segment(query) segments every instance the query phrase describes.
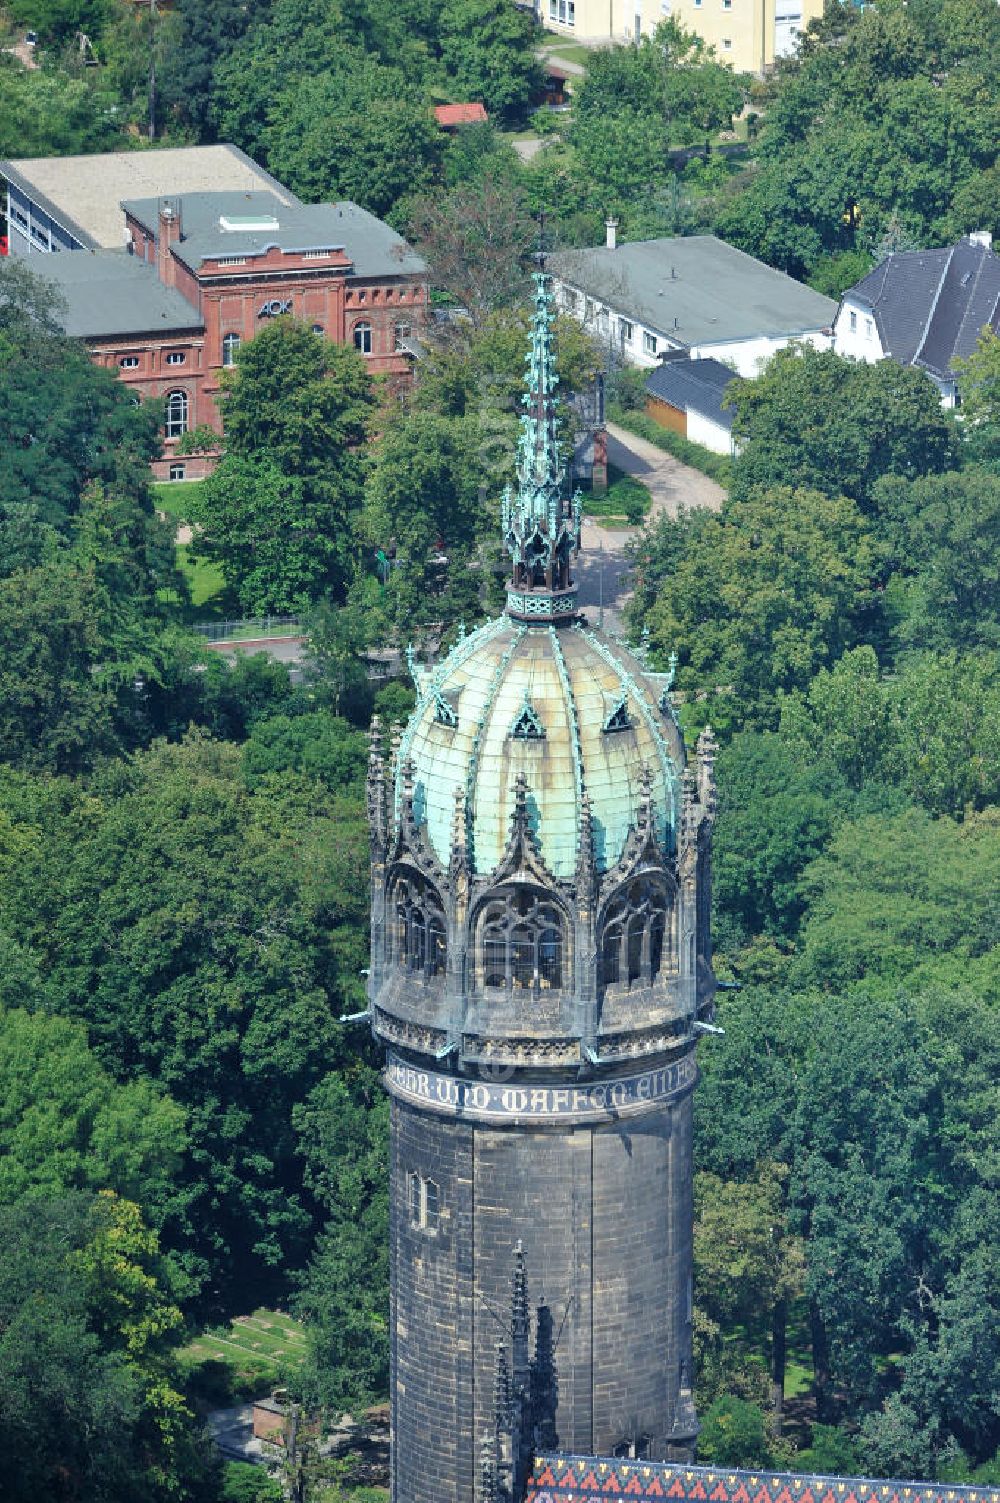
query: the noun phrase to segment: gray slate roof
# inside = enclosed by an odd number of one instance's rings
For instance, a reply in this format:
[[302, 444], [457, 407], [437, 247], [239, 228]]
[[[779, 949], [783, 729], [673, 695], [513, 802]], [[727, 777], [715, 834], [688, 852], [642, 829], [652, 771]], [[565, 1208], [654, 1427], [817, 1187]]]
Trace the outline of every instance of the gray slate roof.
[[[195, 271], [206, 258], [262, 254], [273, 245], [291, 251], [343, 248], [354, 264], [353, 275], [361, 278], [422, 273], [426, 265], [397, 233], [376, 217], [351, 202], [315, 205], [285, 204], [269, 191], [186, 193], [174, 196], [180, 201], [182, 237], [173, 247], [178, 259]], [[159, 198], [126, 200], [122, 207], [153, 234], [157, 233]], [[233, 225], [241, 220], [275, 220], [277, 228], [223, 228], [220, 221], [225, 218]]]
[[162, 285], [154, 267], [121, 252], [77, 250], [31, 256], [31, 270], [57, 287], [67, 306], [61, 321], [68, 336], [83, 338], [196, 331], [204, 329], [200, 315], [177, 290]]
[[773, 337], [802, 335], [832, 326], [837, 304], [712, 235], [656, 239], [619, 245], [616, 249], [599, 248], [561, 252], [550, 257], [549, 264], [555, 276], [619, 312], [686, 346], [764, 336]]
[[120, 205], [123, 198], [182, 194], [206, 190], [270, 190], [286, 204], [298, 204], [297, 198], [235, 145], [223, 144], [176, 148], [139, 149], [79, 156], [0, 160], [0, 177], [10, 181], [90, 248], [121, 249], [124, 237], [124, 222]]
[[980, 332], [987, 325], [1000, 330], [1000, 258], [986, 247], [964, 239], [951, 248], [894, 253], [843, 295], [845, 300], [872, 308], [883, 349], [900, 363], [916, 365], [941, 378], [948, 378], [953, 359], [966, 357], [974, 351]]
[[721, 406], [725, 390], [735, 377], [733, 370], [715, 359], [680, 359], [665, 362], [652, 372], [646, 384], [646, 392], [684, 412], [692, 411], [731, 431], [735, 410]]

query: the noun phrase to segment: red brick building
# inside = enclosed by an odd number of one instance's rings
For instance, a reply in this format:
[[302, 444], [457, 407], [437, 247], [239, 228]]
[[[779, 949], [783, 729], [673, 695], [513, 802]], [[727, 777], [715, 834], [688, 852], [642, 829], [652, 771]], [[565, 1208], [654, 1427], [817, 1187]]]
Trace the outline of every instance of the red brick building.
[[205, 473], [212, 460], [175, 454], [181, 435], [202, 424], [221, 432], [217, 399], [220, 371], [235, 363], [237, 350], [275, 316], [290, 315], [309, 323], [318, 335], [357, 347], [374, 373], [402, 381], [411, 379], [412, 337], [427, 315], [427, 282], [424, 264], [387, 225], [352, 203], [304, 205], [275, 183], [275, 190], [203, 191], [121, 201], [123, 249], [84, 249], [32, 256], [33, 268], [52, 282], [65, 303], [64, 325], [68, 333], [84, 340], [96, 361], [114, 370], [141, 395], [165, 399], [165, 455], [154, 467], [158, 478], [187, 479]]

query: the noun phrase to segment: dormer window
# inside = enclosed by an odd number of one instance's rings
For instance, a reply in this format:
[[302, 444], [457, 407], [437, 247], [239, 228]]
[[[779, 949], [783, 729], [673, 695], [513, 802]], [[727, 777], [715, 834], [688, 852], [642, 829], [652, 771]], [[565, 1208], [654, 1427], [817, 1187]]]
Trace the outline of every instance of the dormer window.
[[458, 716], [456, 708], [451, 698], [444, 695], [439, 691], [435, 691], [435, 699], [434, 718], [435, 722], [447, 726], [450, 730], [458, 727]]
[[514, 739], [533, 741], [539, 741], [545, 739], [545, 730], [534, 708], [531, 704], [526, 694], [522, 705], [511, 727], [510, 736]]
[[612, 733], [631, 729], [632, 722], [628, 712], [626, 695], [622, 694], [619, 698], [608, 703], [607, 712], [602, 727], [603, 733]]

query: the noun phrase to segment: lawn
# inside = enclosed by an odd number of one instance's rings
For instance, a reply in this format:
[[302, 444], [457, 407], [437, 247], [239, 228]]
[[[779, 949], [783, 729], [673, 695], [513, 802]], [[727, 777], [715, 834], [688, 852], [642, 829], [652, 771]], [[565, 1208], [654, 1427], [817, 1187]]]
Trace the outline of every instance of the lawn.
[[604, 496], [584, 495], [583, 511], [585, 515], [599, 519], [602, 526], [619, 527], [640, 525], [650, 508], [651, 498], [648, 488], [639, 481], [612, 465], [608, 465], [609, 486]]
[[306, 1351], [306, 1339], [303, 1326], [286, 1313], [260, 1308], [249, 1315], [237, 1317], [227, 1327], [219, 1327], [196, 1338], [178, 1353], [189, 1386], [195, 1394], [212, 1403], [223, 1403], [228, 1398], [262, 1393], [274, 1387], [302, 1364]]
[[175, 520], [180, 525], [191, 522], [190, 512], [194, 507], [203, 483], [199, 480], [188, 482], [162, 482], [151, 485], [156, 508]]
[[226, 618], [226, 587], [221, 569], [217, 564], [198, 558], [192, 559], [189, 545], [179, 545], [176, 550], [178, 567], [187, 580], [194, 614], [192, 619], [197, 621]]

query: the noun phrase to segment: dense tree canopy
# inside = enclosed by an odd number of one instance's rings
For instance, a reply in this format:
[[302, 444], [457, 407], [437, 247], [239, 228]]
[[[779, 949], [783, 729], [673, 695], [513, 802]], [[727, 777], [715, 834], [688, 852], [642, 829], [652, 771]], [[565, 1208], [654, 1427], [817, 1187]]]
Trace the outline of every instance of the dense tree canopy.
[[957, 440], [947, 414], [942, 411], [938, 390], [923, 372], [886, 360], [873, 365], [846, 360], [829, 351], [818, 351], [809, 346], [794, 346], [777, 354], [757, 379], [732, 382], [726, 396], [735, 408], [734, 430], [741, 447], [734, 465], [732, 495], [741, 500], [757, 489], [784, 485], [848, 496], [869, 514], [877, 507], [872, 495], [877, 481], [886, 474], [912, 480], [947, 469], [957, 453]]
[[197, 552], [218, 562], [248, 615], [295, 610], [327, 593], [342, 594], [351, 562], [352, 516], [361, 506], [363, 467], [361, 449], [374, 403], [370, 379], [360, 354], [315, 335], [307, 325], [278, 319], [239, 351], [238, 365], [224, 377], [223, 417], [226, 454], [201, 491], [197, 518], [204, 530], [194, 544]]
[[[755, 147], [755, 170], [748, 183], [731, 196], [718, 221], [725, 237], [773, 265], [799, 275], [856, 243], [877, 254], [887, 245], [940, 244], [974, 228], [1000, 228], [992, 218], [980, 224], [983, 212], [995, 216], [1000, 204], [990, 190], [995, 170], [995, 126], [1000, 106], [996, 62], [1000, 49], [1000, 23], [988, 0], [947, 0], [942, 4], [898, 5], [890, 2], [870, 7], [833, 7], [811, 28], [798, 56], [782, 61], [765, 92], [764, 121]], [[849, 223], [848, 209], [853, 203], [857, 225]]]
[[355, 1007], [366, 948], [363, 920], [366, 888], [355, 881], [363, 850], [360, 811], [353, 797], [336, 800], [306, 777], [259, 778], [247, 789], [237, 748], [196, 738], [177, 748], [162, 747], [108, 773], [89, 795], [70, 798], [64, 810], [50, 798], [33, 809], [23, 784], [17, 786], [12, 819], [33, 859], [8, 876], [1, 905], [39, 968], [50, 1007], [87, 1024], [92, 1046], [107, 1069], [122, 1081], [158, 1080], [186, 1110], [190, 1140], [168, 1244], [182, 1254], [192, 1287], [214, 1302], [238, 1278], [266, 1282], [266, 1272], [299, 1255], [310, 1228], [310, 1211], [302, 1196], [290, 1108], [336, 1061], [344, 1045], [334, 1017]]

